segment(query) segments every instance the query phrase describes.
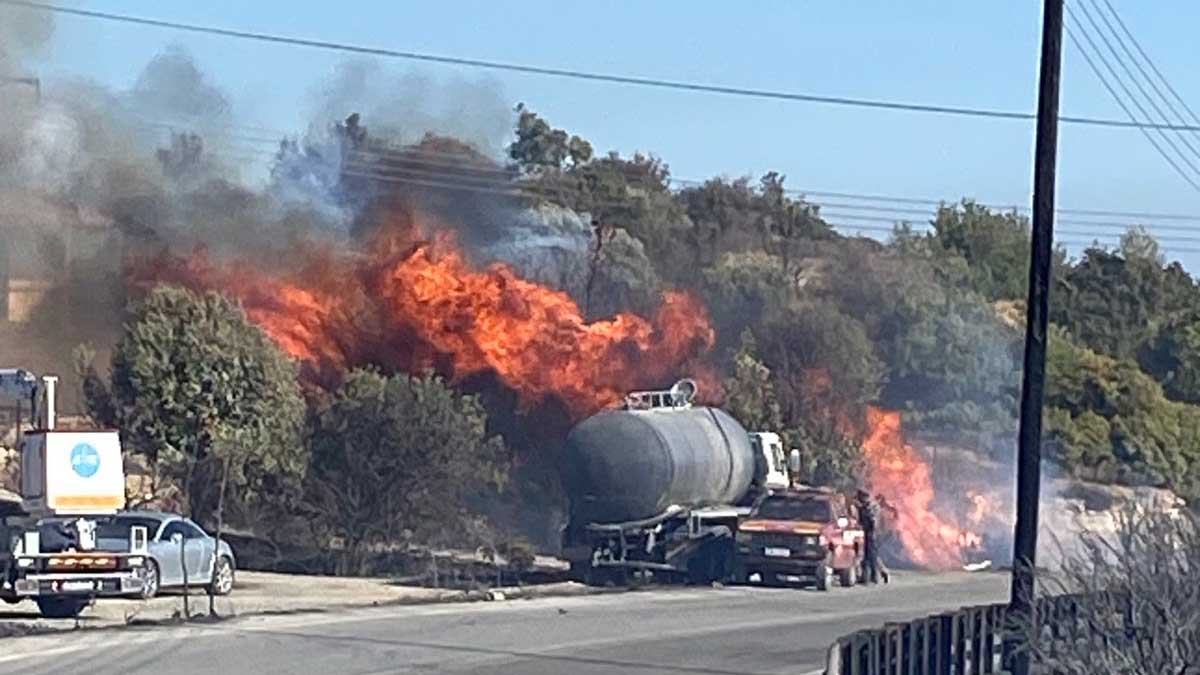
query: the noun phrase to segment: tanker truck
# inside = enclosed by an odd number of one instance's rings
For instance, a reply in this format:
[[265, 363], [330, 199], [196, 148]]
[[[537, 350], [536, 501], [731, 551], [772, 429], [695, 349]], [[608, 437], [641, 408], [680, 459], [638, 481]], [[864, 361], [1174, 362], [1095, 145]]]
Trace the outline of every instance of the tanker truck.
[[789, 482], [783, 448], [778, 435], [769, 432], [749, 433], [723, 409], [691, 405], [697, 385], [685, 379], [666, 391], [636, 392], [627, 396], [622, 408], [601, 412], [578, 423], [567, 435], [563, 481], [570, 501], [570, 516], [563, 534], [563, 556], [569, 561], [573, 578], [593, 585], [624, 584], [639, 578], [707, 583], [727, 578], [733, 573], [737, 526], [757, 497], [775, 489], [787, 489]]

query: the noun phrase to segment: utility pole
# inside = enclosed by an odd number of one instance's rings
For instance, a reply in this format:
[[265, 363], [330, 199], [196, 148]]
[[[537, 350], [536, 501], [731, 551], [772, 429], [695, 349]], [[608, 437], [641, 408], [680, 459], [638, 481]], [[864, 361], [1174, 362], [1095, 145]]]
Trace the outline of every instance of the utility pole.
[[[1052, 264], [1053, 222], [1055, 211], [1055, 187], [1064, 0], [1044, 0], [1035, 154], [1032, 233], [1017, 463], [1017, 492], [1013, 571], [1009, 612], [1020, 621], [1037, 621], [1034, 612], [1035, 574], [1040, 488], [1040, 470], [1048, 305]], [[1015, 655], [1006, 649], [1012, 658], [1011, 671], [1014, 675], [1029, 675], [1030, 659], [1027, 650]]]

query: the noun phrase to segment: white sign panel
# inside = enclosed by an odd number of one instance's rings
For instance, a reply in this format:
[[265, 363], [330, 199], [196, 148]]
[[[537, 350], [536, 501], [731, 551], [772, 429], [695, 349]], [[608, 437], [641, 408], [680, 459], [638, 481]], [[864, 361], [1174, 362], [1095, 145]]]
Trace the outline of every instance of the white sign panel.
[[95, 514], [115, 512], [125, 507], [125, 482], [119, 436], [114, 432], [48, 432], [44, 434], [45, 505], [58, 514]]

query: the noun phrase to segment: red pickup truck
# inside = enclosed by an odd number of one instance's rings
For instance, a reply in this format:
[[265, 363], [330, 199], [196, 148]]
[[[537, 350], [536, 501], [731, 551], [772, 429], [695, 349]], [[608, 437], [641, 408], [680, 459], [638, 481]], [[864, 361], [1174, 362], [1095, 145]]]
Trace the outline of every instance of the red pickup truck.
[[734, 577], [736, 582], [747, 583], [754, 575], [767, 584], [797, 580], [811, 583], [819, 590], [828, 590], [835, 575], [843, 586], [852, 586], [861, 578], [862, 566], [863, 532], [857, 522], [845, 496], [830, 490], [815, 488], [803, 488], [773, 493], [759, 502], [739, 526]]

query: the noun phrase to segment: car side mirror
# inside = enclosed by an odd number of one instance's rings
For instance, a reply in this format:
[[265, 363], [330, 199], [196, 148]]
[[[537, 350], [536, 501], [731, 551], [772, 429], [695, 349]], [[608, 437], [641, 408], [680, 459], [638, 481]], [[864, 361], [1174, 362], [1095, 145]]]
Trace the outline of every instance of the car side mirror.
[[184, 538], [182, 533], [177, 533], [171, 534], [170, 541], [175, 544], [178, 545], [182, 544]]
[[844, 528], [848, 527], [849, 523], [849, 519], [843, 516], [837, 519], [837, 526], [840, 528]]

